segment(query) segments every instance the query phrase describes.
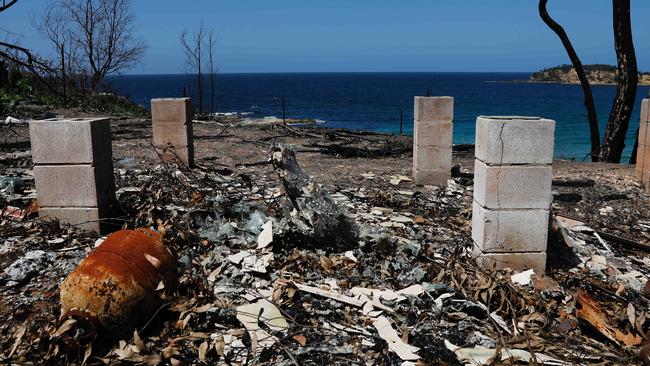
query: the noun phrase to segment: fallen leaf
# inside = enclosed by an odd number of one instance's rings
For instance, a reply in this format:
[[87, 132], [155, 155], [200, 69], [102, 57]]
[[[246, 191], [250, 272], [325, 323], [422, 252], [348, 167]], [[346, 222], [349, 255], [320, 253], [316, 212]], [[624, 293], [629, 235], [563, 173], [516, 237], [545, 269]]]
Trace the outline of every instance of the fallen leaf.
[[198, 355], [199, 359], [201, 362], [205, 362], [206, 360], [206, 356], [208, 349], [209, 346], [207, 341], [203, 341], [205, 342], [202, 342], [198, 349]]
[[11, 358], [11, 357], [15, 352], [20, 344], [25, 333], [27, 328], [24, 324], [18, 328], [18, 329], [15, 334], [15, 340], [10, 352], [7, 358]]
[[294, 340], [298, 343], [303, 347], [306, 346], [307, 339], [306, 338], [304, 335], [295, 335], [291, 338]]
[[142, 352], [146, 351], [146, 347], [144, 343], [140, 337], [137, 331], [138, 330], [134, 330], [133, 339], [134, 337], [134, 343], [136, 348], [138, 352]]
[[332, 269], [332, 263], [330, 259], [325, 256], [320, 256], [320, 260], [321, 266], [326, 273], [331, 273]]

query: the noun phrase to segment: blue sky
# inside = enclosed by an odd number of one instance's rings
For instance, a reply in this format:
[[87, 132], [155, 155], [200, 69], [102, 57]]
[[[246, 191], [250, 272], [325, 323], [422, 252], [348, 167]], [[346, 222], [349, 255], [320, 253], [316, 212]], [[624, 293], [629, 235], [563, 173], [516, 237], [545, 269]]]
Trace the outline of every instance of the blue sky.
[[[246, 72], [437, 71], [533, 71], [541, 68], [569, 62], [558, 38], [538, 18], [536, 0], [252, 0], [194, 0], [190, 1], [148, 0], [133, 0], [132, 11], [138, 22], [138, 35], [147, 40], [149, 47], [141, 65], [127, 72], [133, 74], [181, 73], [183, 69], [178, 37], [183, 30], [196, 28], [202, 18], [207, 28], [213, 28], [218, 38], [216, 57], [221, 73]], [[549, 0], [549, 11], [566, 29], [584, 63], [615, 63], [611, 18], [611, 0]], [[0, 15], [0, 27], [22, 35], [22, 44], [43, 53], [47, 53], [47, 45], [31, 27], [31, 18], [41, 12], [47, 0], [20, 0], [15, 6]], [[632, 23], [640, 70], [650, 70], [650, 0], [632, 0]]]

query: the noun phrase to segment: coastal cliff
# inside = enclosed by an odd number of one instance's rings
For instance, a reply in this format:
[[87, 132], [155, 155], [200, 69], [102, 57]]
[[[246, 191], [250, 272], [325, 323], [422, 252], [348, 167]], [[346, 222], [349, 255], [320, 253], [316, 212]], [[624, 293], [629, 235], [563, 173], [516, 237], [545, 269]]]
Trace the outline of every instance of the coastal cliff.
[[[563, 65], [541, 70], [532, 74], [529, 79], [530, 82], [555, 83], [572, 84], [580, 84], [579, 80], [574, 68], [570, 65]], [[589, 82], [593, 85], [603, 85], [616, 84], [617, 76], [617, 70], [615, 66], [598, 64], [593, 65], [584, 65], [585, 72]], [[650, 85], [650, 73], [639, 73], [639, 85]]]

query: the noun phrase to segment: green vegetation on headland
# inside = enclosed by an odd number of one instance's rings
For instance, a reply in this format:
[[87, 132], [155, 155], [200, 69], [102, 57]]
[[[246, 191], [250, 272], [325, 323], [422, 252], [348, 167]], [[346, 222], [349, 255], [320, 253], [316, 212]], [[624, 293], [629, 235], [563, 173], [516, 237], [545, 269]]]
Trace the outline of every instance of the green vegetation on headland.
[[[564, 65], [544, 69], [533, 73], [528, 80], [531, 82], [556, 83], [576, 84], [580, 84], [577, 74], [572, 65]], [[595, 85], [610, 84], [617, 84], [617, 70], [616, 66], [601, 64], [593, 64], [584, 66], [585, 73], [590, 83]], [[639, 73], [639, 85], [650, 85], [650, 73]]]
[[149, 117], [149, 111], [144, 107], [135, 103], [128, 98], [111, 93], [98, 93], [89, 91], [70, 93], [64, 102], [60, 95], [52, 93], [44, 88], [35, 88], [32, 83], [32, 79], [16, 75], [13, 79], [5, 80], [4, 84], [0, 79], [0, 117], [9, 115], [16, 117], [39, 118], [44, 112], [56, 109], [72, 109], [78, 112], [102, 114], [121, 117]]

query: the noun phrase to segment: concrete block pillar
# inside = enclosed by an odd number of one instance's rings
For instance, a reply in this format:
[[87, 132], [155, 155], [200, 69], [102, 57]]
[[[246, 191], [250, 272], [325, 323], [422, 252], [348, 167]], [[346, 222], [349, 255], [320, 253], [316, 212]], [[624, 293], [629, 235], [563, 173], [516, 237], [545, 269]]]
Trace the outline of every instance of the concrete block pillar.
[[414, 184], [419, 185], [436, 185], [441, 186], [446, 185], [450, 175], [452, 159], [453, 109], [454, 97], [418, 97], [414, 101], [414, 135], [413, 168]]
[[476, 123], [476, 132], [473, 215], [472, 222], [472, 236], [474, 243], [474, 253], [479, 264], [488, 269], [534, 269], [536, 273], [541, 273], [545, 270], [548, 229], [549, 211], [552, 200], [551, 192], [555, 121], [536, 117], [500, 116], [479, 116]]
[[194, 154], [191, 98], [161, 98], [161, 99], [151, 99], [151, 107], [153, 130], [153, 143], [158, 153], [164, 161], [173, 162], [178, 162], [179, 159], [184, 164], [190, 167], [194, 167]]
[[650, 192], [650, 114], [650, 99], [642, 99], [640, 122], [639, 128], [638, 143], [635, 169], [637, 178], [641, 180], [647, 192]]
[[111, 213], [111, 207], [115, 202], [115, 196], [110, 129], [110, 118], [82, 118], [68, 119], [54, 118], [51, 119], [31, 121], [29, 125], [35, 183], [39, 208], [39, 217], [44, 219], [55, 218], [61, 222], [79, 226], [83, 229], [99, 233], [107, 231], [107, 223], [100, 221], [109, 217]]

